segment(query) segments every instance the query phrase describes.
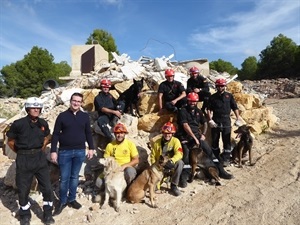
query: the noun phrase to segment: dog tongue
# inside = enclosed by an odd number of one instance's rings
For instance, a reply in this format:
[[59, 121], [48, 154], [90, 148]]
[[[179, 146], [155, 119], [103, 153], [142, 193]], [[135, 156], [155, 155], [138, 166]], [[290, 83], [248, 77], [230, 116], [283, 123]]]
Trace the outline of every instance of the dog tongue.
[[236, 137], [236, 139], [240, 138], [241, 134], [239, 132]]

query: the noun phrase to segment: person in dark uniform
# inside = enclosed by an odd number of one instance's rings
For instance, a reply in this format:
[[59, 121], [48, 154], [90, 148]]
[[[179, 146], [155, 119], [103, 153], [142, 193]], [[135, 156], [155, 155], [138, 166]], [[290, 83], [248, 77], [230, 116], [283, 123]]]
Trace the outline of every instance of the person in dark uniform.
[[[59, 114], [55, 122], [51, 143], [51, 159], [53, 163], [58, 163], [60, 170], [60, 177], [59, 204], [55, 207], [54, 216], [59, 215], [67, 205], [75, 209], [81, 209], [81, 204], [76, 201], [76, 193], [79, 180], [79, 173], [86, 156], [86, 141], [88, 145], [87, 159], [92, 159], [94, 154], [94, 147], [90, 123], [89, 115], [86, 113], [80, 110], [83, 100], [83, 95], [80, 93], [75, 93], [71, 96], [69, 109]], [[59, 142], [59, 149], [57, 146]]]
[[199, 97], [200, 102], [203, 102], [201, 110], [205, 115], [208, 103], [209, 98], [211, 94], [209, 90], [209, 88], [207, 80], [204, 76], [201, 75], [199, 70], [197, 67], [194, 66], [189, 69], [190, 77], [187, 82], [187, 94], [193, 92], [197, 93]]
[[168, 69], [165, 71], [165, 75], [166, 81], [164, 81], [159, 85], [158, 92], [158, 97], [159, 113], [162, 113], [163, 109], [165, 109], [168, 111], [173, 112], [177, 112], [177, 110], [186, 104], [186, 92], [184, 87], [182, 83], [174, 80], [175, 73], [173, 69]]
[[[226, 80], [222, 78], [216, 80], [215, 85], [218, 91], [212, 95], [209, 100], [208, 109], [208, 114], [207, 114], [209, 121], [209, 126], [211, 127], [212, 149], [213, 153], [218, 159], [223, 161], [223, 166], [228, 166], [230, 162], [231, 150], [231, 123], [230, 114], [232, 109], [236, 117], [236, 121], [235, 124], [238, 125], [241, 123], [240, 120], [239, 111], [235, 100], [232, 94], [225, 91], [226, 87]], [[219, 142], [220, 137], [220, 133], [222, 134], [222, 138], [223, 146], [224, 150], [222, 154], [220, 154]]]
[[7, 133], [9, 147], [17, 153], [16, 162], [16, 183], [18, 190], [18, 196], [20, 208], [19, 210], [20, 222], [21, 225], [29, 225], [31, 218], [29, 194], [34, 175], [38, 181], [39, 187], [43, 197], [43, 222], [47, 225], [55, 222], [52, 216], [53, 202], [53, 195], [47, 158], [45, 152], [43, 151], [51, 138], [49, 127], [47, 122], [39, 117], [43, 107], [43, 103], [41, 99], [34, 97], [29, 97], [25, 103], [25, 109], [28, 114], [27, 116], [13, 122]]
[[[190, 165], [189, 161], [190, 149], [196, 145], [200, 146], [203, 150], [212, 160], [215, 164], [219, 171], [219, 177], [226, 179], [231, 179], [232, 175], [228, 174], [213, 154], [212, 150], [208, 144], [205, 140], [205, 136], [207, 132], [207, 121], [202, 111], [197, 106], [197, 102], [199, 101], [199, 97], [197, 93], [192, 92], [187, 95], [188, 102], [187, 106], [179, 110], [177, 119], [178, 127], [178, 132], [176, 136], [178, 137], [182, 144], [183, 152], [183, 160], [186, 165]], [[179, 186], [186, 187], [187, 185], [187, 180], [190, 174], [190, 170], [185, 168], [184, 168], [180, 178]]]
[[100, 81], [101, 90], [97, 96], [95, 97], [94, 102], [95, 109], [98, 113], [98, 118], [97, 122], [99, 127], [104, 135], [104, 136], [108, 138], [110, 143], [113, 139], [113, 136], [109, 129], [108, 124], [113, 128], [116, 124], [118, 119], [120, 119], [122, 115], [120, 108], [121, 107], [117, 105], [117, 101], [114, 98], [109, 92], [109, 90], [111, 86], [111, 81], [107, 79], [104, 79]]

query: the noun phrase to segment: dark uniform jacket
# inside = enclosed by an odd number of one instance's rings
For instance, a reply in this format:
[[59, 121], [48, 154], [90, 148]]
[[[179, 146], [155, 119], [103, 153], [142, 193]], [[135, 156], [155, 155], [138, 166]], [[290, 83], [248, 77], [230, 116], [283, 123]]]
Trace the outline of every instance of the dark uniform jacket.
[[6, 134], [8, 138], [11, 138], [15, 140], [15, 149], [18, 150], [22, 150], [41, 149], [43, 145], [44, 141], [44, 138], [50, 134], [50, 130], [48, 124], [44, 119], [39, 118], [38, 117], [37, 122], [33, 123], [30, 118], [31, 117], [27, 116], [13, 122], [9, 130]]
[[199, 138], [201, 133], [199, 129], [200, 129], [200, 125], [202, 125], [207, 121], [203, 114], [203, 113], [199, 108], [195, 107], [193, 111], [189, 110], [189, 106], [187, 106], [185, 107], [180, 109], [178, 113], [177, 121], [178, 127], [178, 133], [177, 135], [180, 140], [186, 140], [190, 138], [189, 136], [184, 129], [183, 126], [184, 123], [188, 123], [192, 131], [195, 135], [198, 139]]
[[163, 81], [159, 86], [158, 93], [163, 93], [163, 98], [164, 102], [169, 102], [180, 96], [185, 89], [182, 83], [174, 80], [173, 82]]
[[117, 103], [113, 96], [109, 93], [107, 93], [107, 94], [101, 91], [95, 98], [94, 101], [95, 110], [97, 111], [99, 116], [104, 115], [106, 114], [101, 111], [101, 109], [104, 107], [113, 110], [115, 110]]
[[195, 79], [191, 77], [188, 79], [187, 84], [187, 93], [191, 93], [196, 88], [201, 88], [203, 92], [204, 91], [209, 92], [209, 88], [208, 83], [206, 80], [206, 78], [200, 75]]
[[228, 121], [230, 125], [230, 116], [231, 110], [235, 110], [238, 109], [236, 102], [234, 99], [233, 95], [230, 93], [225, 91], [224, 93], [220, 94], [217, 92], [212, 95], [211, 96], [209, 100], [208, 110], [210, 110], [214, 113], [212, 119], [217, 123], [228, 123]]

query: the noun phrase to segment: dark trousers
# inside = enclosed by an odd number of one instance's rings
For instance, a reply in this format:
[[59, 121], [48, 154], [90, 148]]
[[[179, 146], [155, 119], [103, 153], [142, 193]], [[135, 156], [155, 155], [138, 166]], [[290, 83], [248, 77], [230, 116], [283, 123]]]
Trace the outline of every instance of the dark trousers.
[[216, 128], [212, 128], [211, 131], [212, 145], [212, 149], [216, 151], [220, 151], [219, 144], [219, 140], [221, 135], [223, 146], [224, 151], [229, 152], [231, 151], [231, 126], [230, 121], [229, 121], [221, 123], [217, 122], [218, 127]]
[[[18, 194], [19, 202], [20, 206], [24, 206], [28, 204], [29, 200], [29, 194], [34, 175], [38, 181], [39, 189], [42, 193], [44, 201], [51, 202], [53, 201], [53, 195], [52, 188], [50, 180], [50, 173], [45, 153], [41, 151], [33, 154], [17, 154], [16, 163], [16, 183], [18, 190]], [[30, 210], [21, 210], [20, 213], [29, 214], [30, 216]]]
[[174, 105], [170, 102], [172, 101], [165, 102], [164, 107], [167, 110], [171, 112], [175, 112], [179, 109], [186, 105], [187, 103], [187, 99], [186, 97], [180, 100]]
[[108, 124], [112, 125], [113, 126], [116, 124], [111, 124], [111, 122], [113, 119], [112, 115], [111, 117], [107, 115], [102, 115], [100, 116], [99, 117], [97, 121], [98, 125], [105, 137], [112, 139], [112, 135], [109, 129]]

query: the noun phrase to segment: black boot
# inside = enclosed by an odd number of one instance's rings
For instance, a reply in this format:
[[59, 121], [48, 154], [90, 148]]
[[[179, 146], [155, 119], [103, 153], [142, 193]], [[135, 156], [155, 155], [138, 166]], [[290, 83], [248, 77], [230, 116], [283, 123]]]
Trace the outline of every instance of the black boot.
[[221, 155], [221, 162], [223, 162], [223, 166], [225, 167], [230, 166], [230, 157], [231, 153], [230, 149], [228, 152], [228, 150], [224, 150], [224, 151]]
[[43, 216], [43, 221], [45, 225], [55, 224], [53, 223], [55, 223], [55, 219], [54, 221], [52, 214], [53, 207], [48, 205], [44, 205], [43, 208], [44, 213]]
[[221, 158], [220, 153], [220, 149], [218, 148], [216, 149], [212, 149], [213, 155], [214, 155], [217, 160], [218, 158], [218, 160], [220, 163], [222, 159]]
[[108, 125], [102, 125], [101, 128], [101, 130], [105, 137], [107, 137], [109, 140], [110, 143], [113, 139], [113, 137], [108, 127], [106, 126]]
[[30, 217], [26, 216], [20, 216], [20, 225], [30, 225]]
[[184, 170], [183, 168], [180, 178], [179, 183], [179, 187], [183, 188], [187, 187], [187, 182], [189, 178], [191, 173], [190, 169], [185, 168]]
[[68, 204], [63, 204], [59, 203], [55, 208], [55, 210], [53, 214], [53, 216], [56, 216], [60, 214], [67, 205]]
[[214, 162], [214, 163], [218, 169], [219, 171], [219, 177], [225, 179], [233, 179], [234, 177], [234, 176], [228, 173], [225, 170], [223, 166], [220, 162]]
[[20, 207], [18, 214], [19, 212], [20, 221], [20, 225], [30, 225], [31, 215], [30, 208], [26, 210], [24, 210], [21, 208]]

